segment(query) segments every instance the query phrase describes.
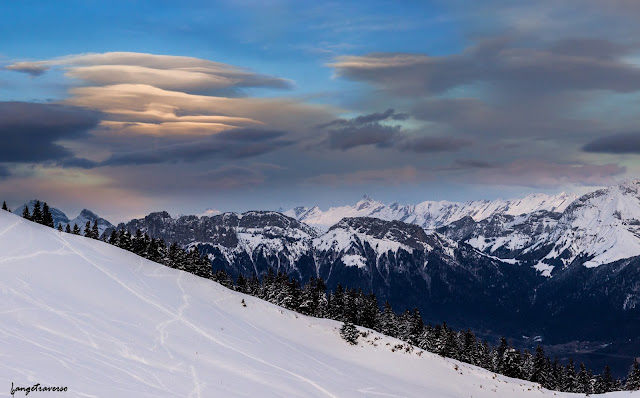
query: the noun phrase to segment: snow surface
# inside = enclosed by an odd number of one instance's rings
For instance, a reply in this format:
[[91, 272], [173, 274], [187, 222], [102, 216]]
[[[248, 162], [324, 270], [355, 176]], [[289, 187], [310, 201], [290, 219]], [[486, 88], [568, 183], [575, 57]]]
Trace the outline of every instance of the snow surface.
[[354, 205], [333, 207], [325, 211], [316, 206], [311, 208], [299, 207], [286, 211], [284, 214], [310, 225], [325, 229], [335, 224], [345, 217], [373, 217], [385, 220], [398, 220], [419, 225], [426, 229], [433, 229], [459, 220], [466, 216], [472, 217], [476, 222], [498, 214], [506, 214], [516, 216], [542, 210], [557, 212], [563, 212], [578, 196], [574, 194], [567, 194], [563, 192], [557, 195], [532, 194], [523, 198], [507, 200], [499, 199], [491, 201], [487, 200], [480, 200], [464, 202], [434, 201], [427, 201], [414, 205], [401, 205], [394, 203], [389, 205], [372, 199], [366, 196]]
[[[338, 336], [339, 322], [302, 316], [254, 298], [224, 288], [217, 283], [157, 264], [102, 242], [56, 231], [27, 221], [15, 215], [0, 211], [0, 384], [0, 396], [8, 396], [11, 382], [17, 386], [44, 385], [69, 387], [66, 393], [31, 393], [35, 396], [60, 397], [479, 397], [547, 397], [578, 396], [544, 390], [535, 384], [499, 376], [485, 370], [427, 353], [390, 351], [399, 341], [373, 333], [356, 346], [350, 346]], [[623, 391], [609, 396], [631, 396]]]

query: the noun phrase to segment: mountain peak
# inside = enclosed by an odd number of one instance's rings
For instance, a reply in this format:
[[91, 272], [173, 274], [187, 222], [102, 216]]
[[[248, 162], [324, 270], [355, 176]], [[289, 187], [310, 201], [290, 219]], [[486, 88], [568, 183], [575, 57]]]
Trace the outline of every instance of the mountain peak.
[[96, 214], [91, 211], [87, 209], [83, 209], [80, 213], [79, 217], [82, 217], [92, 221], [96, 220], [99, 218]]

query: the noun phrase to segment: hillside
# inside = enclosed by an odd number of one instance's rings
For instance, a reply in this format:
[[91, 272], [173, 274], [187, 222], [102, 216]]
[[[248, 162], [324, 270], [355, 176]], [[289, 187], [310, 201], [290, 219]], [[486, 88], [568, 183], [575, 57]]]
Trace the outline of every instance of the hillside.
[[[228, 290], [213, 282], [151, 262], [101, 242], [56, 231], [27, 221], [8, 212], [0, 212], [0, 348], [3, 369], [0, 374], [6, 385], [27, 386], [35, 384], [69, 387], [66, 393], [47, 393], [47, 396], [82, 397], [90, 396], [111, 397], [247, 397], [351, 397], [374, 396], [412, 397], [500, 397], [571, 396], [539, 389], [537, 385], [496, 375], [478, 368], [428, 354], [392, 352], [390, 348], [398, 341], [373, 334], [356, 346], [350, 346], [338, 336], [338, 322], [305, 317], [245, 295]], [[630, 393], [618, 393], [610, 396], [626, 396]]]

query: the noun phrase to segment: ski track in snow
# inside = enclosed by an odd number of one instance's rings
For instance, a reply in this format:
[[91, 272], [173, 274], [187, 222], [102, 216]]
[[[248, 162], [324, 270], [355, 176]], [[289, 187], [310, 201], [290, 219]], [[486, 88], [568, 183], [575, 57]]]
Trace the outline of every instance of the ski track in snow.
[[236, 352], [255, 361], [274, 368], [280, 371], [290, 375], [312, 386], [325, 395], [334, 398], [339, 398], [313, 381], [292, 371], [282, 368], [263, 359], [244, 352], [234, 347], [227, 344], [185, 319], [180, 314], [176, 314], [166, 308], [161, 304], [149, 299], [142, 294], [128, 286], [112, 274], [71, 246], [65, 238], [61, 236], [59, 238], [68, 249], [87, 262], [95, 267], [135, 296], [141, 300], [149, 304], [173, 318], [177, 320], [214, 343]]

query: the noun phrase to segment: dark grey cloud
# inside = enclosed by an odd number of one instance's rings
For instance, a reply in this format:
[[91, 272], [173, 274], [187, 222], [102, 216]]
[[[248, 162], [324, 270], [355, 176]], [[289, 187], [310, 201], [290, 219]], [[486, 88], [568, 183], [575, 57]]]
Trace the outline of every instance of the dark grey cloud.
[[557, 54], [571, 56], [613, 60], [628, 53], [633, 47], [616, 43], [611, 41], [600, 38], [572, 38], [570, 39], [561, 39], [555, 42], [549, 49], [550, 52]]
[[328, 135], [327, 142], [330, 149], [347, 150], [359, 146], [374, 145], [380, 148], [394, 148], [399, 150], [420, 153], [456, 151], [470, 144], [470, 140], [455, 137], [427, 135], [407, 132], [399, 125], [384, 124], [385, 121], [403, 121], [411, 116], [407, 113], [397, 113], [392, 108], [385, 111], [362, 115], [351, 119], [338, 119], [316, 126], [322, 128], [328, 128]]
[[394, 139], [400, 131], [400, 126], [388, 126], [377, 123], [372, 123], [364, 126], [351, 126], [335, 129], [329, 131], [328, 141], [330, 149], [336, 149], [347, 150], [358, 146], [369, 145], [375, 145], [379, 147], [388, 147], [392, 145]]
[[388, 120], [406, 120], [410, 115], [406, 113], [396, 113], [394, 109], [387, 109], [386, 111], [373, 113], [365, 115], [362, 115], [352, 119], [346, 119], [340, 118], [327, 123], [321, 124], [317, 127], [321, 128], [352, 126], [360, 126], [372, 123]]
[[598, 138], [584, 145], [582, 149], [586, 152], [599, 153], [624, 154], [640, 154], [640, 133], [622, 133], [610, 135]]
[[28, 74], [34, 77], [39, 76], [46, 72], [49, 68], [48, 66], [36, 64], [28, 63], [17, 63], [4, 67], [5, 70], [9, 70]]
[[497, 105], [491, 105], [479, 99], [473, 98], [432, 98], [416, 102], [411, 112], [412, 116], [417, 119], [431, 122], [444, 126], [460, 135], [468, 137], [481, 137], [494, 139], [533, 138], [573, 139], [578, 136], [582, 140], [587, 136], [598, 134], [602, 127], [590, 120], [585, 120], [567, 117], [580, 106], [581, 100], [580, 96], [562, 95], [529, 98]]
[[258, 170], [250, 168], [237, 166], [227, 166], [212, 170], [201, 176], [201, 180], [207, 185], [217, 189], [230, 189], [254, 186], [264, 183], [265, 177], [263, 173]]
[[61, 140], [71, 140], [85, 138], [90, 130], [98, 125], [100, 118], [100, 113], [82, 108], [64, 105], [43, 103], [9, 102], [0, 102], [0, 139], [2, 143], [0, 147], [0, 159], [5, 162], [14, 162], [18, 163], [33, 162], [73, 163], [80, 162], [71, 151], [57, 142]]
[[419, 153], [451, 152], [460, 150], [462, 148], [471, 144], [469, 140], [454, 137], [440, 136], [417, 136], [405, 138], [395, 145], [401, 150]]
[[367, 82], [402, 96], [412, 97], [439, 94], [454, 88], [481, 82], [493, 84], [492, 89], [525, 95], [535, 92], [570, 90], [610, 90], [618, 92], [632, 92], [640, 89], [640, 68], [624, 59], [629, 49], [604, 40], [559, 40], [547, 47], [525, 47], [505, 36], [481, 40], [461, 53], [441, 56], [432, 56], [421, 54], [393, 53], [376, 53], [363, 56], [341, 56], [332, 64], [338, 75], [348, 79]]
[[327, 143], [330, 149], [334, 149], [347, 150], [355, 147], [367, 145], [375, 145], [379, 147], [388, 147], [392, 145], [401, 132], [401, 126], [385, 124], [382, 122], [391, 121], [399, 121], [407, 119], [410, 115], [403, 113], [396, 113], [394, 109], [389, 109], [383, 112], [379, 112], [363, 115], [350, 119], [345, 119], [341, 118], [316, 126], [322, 129], [327, 129], [328, 136]]
[[113, 154], [110, 158], [99, 164], [103, 166], [110, 166], [151, 164], [185, 162], [194, 162], [219, 159], [239, 159], [259, 156], [293, 144], [291, 140], [285, 138], [286, 133], [282, 131], [251, 129], [236, 129], [222, 132], [205, 138], [192, 140], [187, 142], [171, 143], [151, 145], [148, 149], [137, 150]]

